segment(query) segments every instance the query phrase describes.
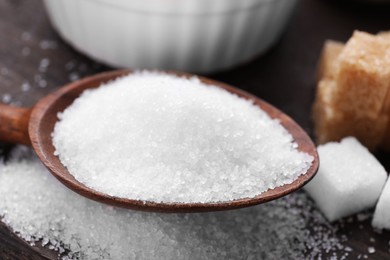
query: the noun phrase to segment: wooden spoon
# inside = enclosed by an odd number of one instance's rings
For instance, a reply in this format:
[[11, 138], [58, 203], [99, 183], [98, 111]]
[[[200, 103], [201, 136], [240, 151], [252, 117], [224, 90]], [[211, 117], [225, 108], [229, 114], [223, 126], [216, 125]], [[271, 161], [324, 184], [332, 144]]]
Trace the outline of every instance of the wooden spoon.
[[[119, 70], [95, 75], [67, 85], [42, 99], [31, 109], [13, 107], [0, 104], [0, 141], [31, 145], [43, 163], [56, 178], [69, 188], [83, 196], [99, 202], [126, 208], [145, 211], [166, 212], [200, 212], [225, 210], [246, 207], [267, 202], [284, 196], [300, 188], [313, 178], [319, 166], [318, 157], [315, 146], [303, 129], [288, 116], [264, 101], [250, 94], [226, 84], [205, 78], [199, 77], [202, 82], [222, 88], [243, 98], [252, 100], [258, 106], [265, 111], [273, 118], [279, 119], [281, 123], [293, 137], [298, 145], [298, 149], [311, 155], [315, 159], [306, 173], [302, 175], [292, 183], [269, 190], [253, 198], [245, 198], [232, 201], [208, 203], [160, 203], [127, 199], [115, 197], [96, 191], [79, 182], [69, 173], [67, 169], [54, 154], [55, 149], [52, 143], [51, 134], [58, 119], [57, 114], [69, 106], [85, 89], [98, 88], [101, 84], [133, 72], [129, 70]], [[193, 77], [189, 74], [174, 72], [166, 72], [184, 77]]]

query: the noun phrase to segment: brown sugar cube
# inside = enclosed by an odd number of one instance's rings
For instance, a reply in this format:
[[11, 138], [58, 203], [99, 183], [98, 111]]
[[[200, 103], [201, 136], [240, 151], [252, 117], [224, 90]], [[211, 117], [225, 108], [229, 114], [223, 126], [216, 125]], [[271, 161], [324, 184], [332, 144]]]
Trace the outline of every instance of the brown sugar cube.
[[317, 86], [317, 90], [315, 102], [313, 106], [313, 117], [315, 134], [316, 140], [318, 144], [322, 144], [331, 141], [338, 141], [343, 138], [348, 131], [347, 131], [350, 126], [346, 120], [345, 122], [345, 115], [336, 110], [334, 106], [333, 97], [334, 92], [337, 86], [334, 80], [324, 79], [319, 82]]
[[[331, 79], [335, 77], [337, 66], [337, 59], [343, 49], [345, 44], [341, 42], [332, 40], [326, 40], [323, 47], [317, 71], [317, 80], [319, 81], [325, 78], [329, 78]], [[378, 32], [377, 36], [379, 36], [386, 40], [390, 40], [390, 31]]]
[[390, 84], [390, 42], [376, 36], [361, 32], [356, 31], [351, 39], [346, 44], [338, 59], [338, 66], [336, 78], [337, 87], [335, 91], [334, 99], [337, 110], [355, 114], [361, 117], [377, 118], [381, 112]]
[[318, 103], [321, 107], [328, 108], [333, 108], [333, 94], [335, 91], [336, 87], [335, 80], [324, 79], [319, 82], [317, 86], [316, 97], [315, 103]]
[[[339, 141], [343, 138], [349, 136], [354, 136], [364, 145], [371, 150], [376, 150], [380, 146], [382, 147], [386, 131], [386, 126], [388, 123], [388, 117], [385, 115], [380, 115], [377, 119], [365, 118], [356, 118], [356, 117], [343, 114], [335, 116], [330, 116], [329, 113], [325, 113], [320, 123], [315, 127], [317, 142], [320, 144], [332, 141]], [[331, 113], [338, 113], [334, 111]]]
[[331, 141], [339, 141], [343, 138], [349, 136], [354, 136], [367, 147], [372, 150], [374, 150], [380, 145], [385, 133], [388, 122], [388, 115], [381, 115], [375, 118], [365, 117], [360, 117], [357, 115], [352, 113], [337, 111], [334, 106], [333, 99], [334, 92], [337, 86], [334, 80], [323, 80], [318, 83], [316, 99], [313, 108], [313, 118], [315, 125], [315, 132], [317, 143], [321, 144]]
[[[389, 120], [386, 126], [385, 134], [382, 141], [381, 148], [385, 149], [390, 151], [390, 120]], [[382, 112], [383, 115], [386, 115], [390, 117], [390, 91], [388, 91], [384, 104]]]
[[388, 115], [381, 115], [377, 118], [366, 118], [346, 117], [345, 122], [346, 127], [340, 129], [344, 132], [339, 133], [343, 136], [354, 136], [364, 145], [371, 150], [375, 150], [382, 145], [382, 141], [385, 135], [386, 129], [388, 122]]
[[382, 31], [384, 32], [380, 32], [376, 35], [380, 37], [381, 37], [386, 40], [390, 41], [390, 31]]
[[[386, 129], [385, 134], [383, 140], [381, 144], [381, 147], [386, 150], [390, 150], [390, 121], [389, 119]], [[389, 115], [390, 117], [390, 90], [389, 90], [385, 100], [384, 105], [383, 113]], [[384, 31], [377, 34], [377, 35], [387, 41], [390, 41], [390, 31]]]
[[335, 72], [336, 68], [337, 59], [344, 47], [343, 43], [331, 40], [327, 40], [324, 45], [322, 51], [322, 52], [318, 66], [317, 73], [317, 79], [318, 81], [322, 79], [327, 78], [331, 79], [335, 77], [336, 71]]
[[[390, 119], [387, 126], [385, 134], [384, 139], [382, 143], [381, 147], [387, 150], [390, 150]], [[390, 116], [390, 90], [389, 90], [386, 97], [384, 104], [383, 113], [384, 113]], [[377, 34], [380, 37], [387, 41], [390, 41], [390, 31], [385, 31]]]
[[[381, 148], [385, 149], [386, 150], [390, 150], [390, 120], [389, 120], [386, 126], [385, 133], [384, 137], [383, 138]], [[383, 106], [381, 114], [389, 116], [390, 119], [390, 90], [387, 93]]]
[[338, 139], [339, 135], [337, 131], [336, 131], [338, 126], [341, 125], [342, 121], [339, 114], [335, 111], [332, 104], [333, 98], [332, 94], [336, 86], [334, 81], [325, 79], [319, 82], [317, 86], [316, 98], [314, 103], [312, 112], [317, 143], [321, 144], [330, 141]]

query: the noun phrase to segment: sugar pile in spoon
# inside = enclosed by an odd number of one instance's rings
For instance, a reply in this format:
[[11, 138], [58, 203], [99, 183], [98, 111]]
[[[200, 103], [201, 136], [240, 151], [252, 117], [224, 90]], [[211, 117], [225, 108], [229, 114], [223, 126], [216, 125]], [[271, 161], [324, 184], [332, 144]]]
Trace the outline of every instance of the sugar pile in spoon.
[[263, 111], [248, 101], [219, 88], [202, 83], [196, 78], [187, 79], [165, 74], [144, 71], [135, 73], [108, 83], [96, 89], [86, 91], [70, 106], [60, 114], [53, 133], [53, 144], [61, 161], [78, 181], [93, 189], [113, 196], [145, 201], [164, 202], [200, 203], [226, 201], [255, 196], [267, 190], [292, 182], [309, 168], [313, 159], [310, 155], [298, 151], [292, 137], [277, 121], [272, 119]]

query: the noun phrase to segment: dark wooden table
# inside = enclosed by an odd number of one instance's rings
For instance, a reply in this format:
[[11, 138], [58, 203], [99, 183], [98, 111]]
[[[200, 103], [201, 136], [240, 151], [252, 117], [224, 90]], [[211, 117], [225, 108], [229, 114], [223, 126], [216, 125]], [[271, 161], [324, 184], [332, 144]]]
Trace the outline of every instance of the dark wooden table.
[[[310, 110], [313, 99], [315, 87], [314, 77], [316, 64], [324, 40], [329, 38], [342, 41], [346, 41], [355, 29], [376, 33], [382, 30], [390, 30], [390, 6], [356, 4], [347, 1], [301, 0], [293, 18], [281, 40], [266, 55], [235, 69], [208, 76], [246, 90], [275, 105], [290, 115], [310, 133], [312, 133]], [[81, 77], [110, 69], [94, 62], [75, 51], [61, 40], [51, 27], [40, 0], [0, 0], [0, 101], [7, 102], [23, 106], [31, 106], [39, 99], [60, 86]], [[345, 244], [354, 249], [347, 258], [355, 259], [361, 254], [368, 254], [367, 250], [368, 246], [374, 246], [376, 250], [375, 254], [369, 254], [369, 259], [390, 259], [390, 232], [377, 233], [371, 228], [370, 220], [336, 223], [340, 228], [337, 235], [349, 237]], [[31, 247], [14, 235], [0, 221], [0, 259], [57, 259], [56, 254], [44, 248]], [[378, 157], [389, 170], [390, 162], [390, 154], [379, 153]], [[0, 156], [6, 156], [11, 146], [6, 144], [0, 144]], [[48, 59], [51, 63], [47, 68], [40, 66], [42, 59]]]

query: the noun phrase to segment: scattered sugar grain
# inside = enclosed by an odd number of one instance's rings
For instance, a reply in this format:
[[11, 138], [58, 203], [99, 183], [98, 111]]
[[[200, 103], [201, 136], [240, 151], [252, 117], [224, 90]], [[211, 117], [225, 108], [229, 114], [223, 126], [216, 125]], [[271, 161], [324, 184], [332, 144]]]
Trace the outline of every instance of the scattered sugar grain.
[[2, 95], [2, 102], [6, 104], [10, 103], [12, 99], [12, 96], [10, 94], [6, 93]]
[[267, 190], [292, 182], [309, 168], [313, 159], [310, 155], [298, 151], [292, 137], [281, 125], [279, 121], [271, 119], [265, 112], [250, 102], [219, 88], [203, 84], [196, 78], [187, 79], [159, 73], [143, 71], [115, 80], [96, 89], [86, 91], [60, 115], [53, 134], [53, 143], [56, 148], [56, 154], [76, 179], [94, 189], [113, 196], [146, 201], [165, 202], [205, 202], [226, 201], [255, 196]]
[[[375, 206], [386, 180], [387, 174], [385, 170], [378, 160], [363, 146], [354, 137], [349, 137], [343, 139], [340, 143], [332, 142], [318, 146], [318, 150], [320, 161], [320, 167], [318, 173], [310, 183], [304, 188], [316, 202], [318, 206], [330, 222], [336, 220]], [[365, 214], [357, 217], [365, 218]]]
[[29, 41], [31, 38], [31, 33], [26, 31], [27, 32], [23, 32], [21, 35], [21, 39], [24, 41]]
[[72, 82], [77, 80], [80, 79], [80, 75], [78, 73], [74, 72], [73, 72], [71, 73], [70, 73], [68, 77], [71, 82], [72, 80]]
[[370, 246], [369, 248], [368, 246], [368, 251], [370, 254], [374, 254], [376, 251], [374, 247]]
[[40, 88], [45, 88], [47, 87], [47, 83], [46, 79], [45, 79], [43, 74], [36, 74], [34, 77], [35, 84]]
[[347, 247], [344, 248], [344, 250], [348, 252], [352, 252], [354, 250], [352, 248], [347, 246]]
[[21, 90], [24, 92], [28, 92], [31, 88], [31, 86], [29, 82], [24, 82], [21, 86]]
[[66, 188], [51, 175], [31, 153], [29, 149], [18, 147], [11, 155], [12, 159], [5, 165], [0, 165], [0, 214], [2, 221], [21, 237], [31, 244], [42, 244], [58, 253], [65, 252], [61, 259], [243, 259], [319, 259], [328, 251], [340, 259], [347, 254], [343, 246], [335, 235], [335, 230], [314, 207], [312, 202], [305, 193], [298, 192], [269, 203], [245, 209], [223, 212], [195, 214], [168, 214], [146, 213], [124, 210], [97, 203], [79, 196]]
[[370, 212], [361, 212], [363, 213], [358, 213], [356, 216], [357, 220], [360, 222], [364, 221], [372, 217], [372, 213]]
[[40, 41], [40, 45], [39, 43], [41, 49], [43, 50], [52, 49], [57, 49], [58, 45], [59, 44], [55, 41], [51, 40], [44, 40]]
[[39, 82], [38, 80], [38, 86], [41, 88], [46, 88], [47, 86], [47, 81], [43, 79], [42, 78]]
[[50, 64], [50, 60], [48, 58], [44, 58], [42, 59], [41, 60], [39, 65], [39, 69], [42, 73], [42, 71], [46, 71], [48, 67]]

